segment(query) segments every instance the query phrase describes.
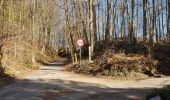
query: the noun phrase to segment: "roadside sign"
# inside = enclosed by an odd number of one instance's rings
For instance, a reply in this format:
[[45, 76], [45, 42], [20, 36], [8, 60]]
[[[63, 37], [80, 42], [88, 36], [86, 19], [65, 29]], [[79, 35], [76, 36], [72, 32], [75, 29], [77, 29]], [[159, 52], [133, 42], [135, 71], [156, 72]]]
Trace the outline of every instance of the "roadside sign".
[[79, 39], [77, 40], [77, 44], [79, 47], [83, 47], [85, 44], [84, 40], [83, 39]]
[[80, 38], [79, 38], [76, 43], [77, 43], [77, 44], [80, 48], [80, 68], [81, 66], [81, 59], [82, 49], [81, 51], [82, 47], [86, 44], [85, 43], [84, 39]]

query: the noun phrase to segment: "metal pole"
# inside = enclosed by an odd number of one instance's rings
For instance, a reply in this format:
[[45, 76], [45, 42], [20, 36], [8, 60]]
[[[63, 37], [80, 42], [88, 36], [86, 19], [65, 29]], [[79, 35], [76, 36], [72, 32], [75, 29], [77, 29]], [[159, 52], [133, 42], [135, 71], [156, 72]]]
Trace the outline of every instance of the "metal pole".
[[80, 48], [80, 68], [81, 66], [81, 46]]

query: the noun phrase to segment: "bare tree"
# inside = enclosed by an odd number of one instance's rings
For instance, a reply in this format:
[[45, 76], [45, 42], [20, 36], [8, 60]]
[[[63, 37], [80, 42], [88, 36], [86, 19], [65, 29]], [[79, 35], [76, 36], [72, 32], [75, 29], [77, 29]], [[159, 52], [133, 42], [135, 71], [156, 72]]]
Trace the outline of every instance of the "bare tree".
[[90, 44], [92, 49], [91, 53], [92, 51], [92, 57], [94, 55], [94, 51], [96, 38], [96, 15], [95, 2], [94, 0], [89, 0], [89, 2], [90, 6], [89, 4], [90, 12], [90, 31], [91, 29], [90, 34], [91, 32], [90, 37]]
[[110, 24], [111, 20], [110, 21], [111, 17], [111, 0], [107, 0], [107, 18], [106, 25], [105, 38], [109, 43], [110, 39], [110, 32], [111, 28]]
[[143, 41], [146, 42], [147, 38], [147, 14], [146, 16], [147, 10], [147, 3], [148, 1], [147, 0], [143, 0]]
[[168, 40], [170, 43], [170, 24], [169, 26], [170, 22], [170, 11], [169, 7], [170, 3], [170, 0], [166, 0], [166, 9], [167, 21], [167, 30]]

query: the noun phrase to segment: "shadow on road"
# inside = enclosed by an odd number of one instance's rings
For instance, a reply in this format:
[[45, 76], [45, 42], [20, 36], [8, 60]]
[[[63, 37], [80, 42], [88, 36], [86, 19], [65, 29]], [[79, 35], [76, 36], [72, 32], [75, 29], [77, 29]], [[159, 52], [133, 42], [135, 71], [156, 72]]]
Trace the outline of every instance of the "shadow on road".
[[51, 67], [61, 67], [67, 65], [69, 61], [65, 58], [63, 58], [57, 61], [52, 62], [54, 63], [43, 63], [42, 62], [43, 66], [47, 66], [48, 68], [48, 66]]
[[39, 79], [38, 81], [24, 80], [22, 80], [9, 87], [3, 88], [6, 90], [0, 92], [0, 100], [143, 100], [145, 96], [149, 93], [151, 89], [149, 88], [109, 88], [105, 86], [97, 84], [92, 84], [81, 82], [70, 81], [55, 79], [48, 80]]
[[44, 63], [43, 66], [47, 66], [48, 68], [48, 66], [53, 67], [62, 67], [66, 65], [65, 63], [60, 63], [50, 64]]

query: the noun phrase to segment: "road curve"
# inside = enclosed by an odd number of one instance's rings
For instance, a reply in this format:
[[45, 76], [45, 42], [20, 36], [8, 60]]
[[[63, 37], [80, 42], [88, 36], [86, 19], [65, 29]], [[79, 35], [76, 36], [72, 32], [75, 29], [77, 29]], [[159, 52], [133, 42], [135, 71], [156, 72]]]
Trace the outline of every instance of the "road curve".
[[4, 88], [0, 89], [0, 100], [143, 100], [147, 94], [153, 90], [155, 88], [159, 88], [163, 86], [163, 85], [170, 84], [170, 77], [160, 78], [154, 78], [143, 80], [132, 80], [124, 81], [114, 80], [102, 78], [97, 78], [89, 76], [78, 75], [63, 71], [64, 67], [64, 59], [61, 59], [55, 63], [50, 64], [45, 66], [42, 66], [40, 69], [33, 72], [22, 80], [18, 81], [15, 83]]

